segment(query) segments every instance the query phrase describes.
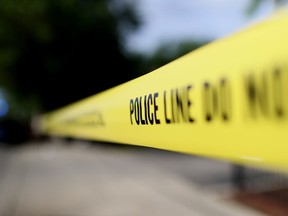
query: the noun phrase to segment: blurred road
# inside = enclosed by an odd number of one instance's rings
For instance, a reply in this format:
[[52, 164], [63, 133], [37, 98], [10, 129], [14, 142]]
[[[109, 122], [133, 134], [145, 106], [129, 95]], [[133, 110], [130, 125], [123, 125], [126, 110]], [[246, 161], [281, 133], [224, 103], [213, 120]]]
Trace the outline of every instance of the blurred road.
[[231, 185], [231, 165], [227, 163], [171, 152], [149, 148], [119, 145], [103, 144], [84, 141], [75, 141], [51, 140], [24, 144], [16, 148], [1, 148], [0, 153], [0, 216], [163, 216], [261, 216], [264, 215], [229, 198], [234, 189]]

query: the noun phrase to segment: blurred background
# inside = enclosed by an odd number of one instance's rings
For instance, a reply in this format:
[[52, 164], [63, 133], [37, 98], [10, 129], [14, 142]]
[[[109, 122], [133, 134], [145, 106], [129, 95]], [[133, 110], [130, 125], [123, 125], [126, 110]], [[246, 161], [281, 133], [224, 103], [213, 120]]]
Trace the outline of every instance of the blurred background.
[[[21, 146], [25, 148], [9, 149], [0, 148], [0, 215], [43, 216], [93, 215], [102, 216], [171, 215], [240, 215], [255, 216], [266, 215], [281, 216], [288, 215], [287, 205], [288, 201], [286, 176], [269, 171], [257, 170], [228, 163], [138, 147], [119, 147], [112, 144], [81, 141], [50, 140], [41, 142], [37, 139], [31, 127], [33, 117], [51, 111], [100, 92], [150, 72], [175, 59], [206, 44], [234, 33], [251, 24], [270, 15], [278, 8], [287, 4], [286, 0], [205, 0], [199, 1], [171, 0], [5, 0], [0, 0], [0, 139], [1, 147]], [[245, 208], [230, 203], [231, 200], [249, 203]], [[256, 195], [260, 191], [265, 193], [253, 199], [245, 193]], [[271, 199], [268, 203], [266, 198], [277, 197], [277, 202]], [[274, 193], [276, 189], [282, 188], [281, 193]], [[264, 206], [271, 208], [263, 210]]]
[[[0, 140], [17, 143], [31, 136], [30, 123], [32, 116], [53, 110], [120, 84], [149, 72], [207, 43], [230, 34], [254, 21], [265, 17], [272, 13], [276, 8], [281, 6], [287, 1], [259, 0], [230, 1], [226, 0], [185, 1], [163, 0], [52, 0], [0, 0], [0, 7], [0, 135]], [[14, 137], [12, 130], [17, 130], [19, 135]]]

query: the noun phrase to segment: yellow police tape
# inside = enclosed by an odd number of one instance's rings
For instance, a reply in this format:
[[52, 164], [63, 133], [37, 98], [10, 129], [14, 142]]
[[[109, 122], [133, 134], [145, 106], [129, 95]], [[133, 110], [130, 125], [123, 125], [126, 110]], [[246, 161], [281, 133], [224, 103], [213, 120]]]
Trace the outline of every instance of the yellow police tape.
[[288, 10], [283, 10], [267, 19], [252, 25], [230, 36], [211, 43], [185, 55], [158, 69], [138, 78], [107, 90], [40, 117], [41, 126], [40, 130], [43, 134], [78, 138], [92, 140], [152, 147], [230, 161], [243, 164], [251, 164], [260, 165], [288, 169]]

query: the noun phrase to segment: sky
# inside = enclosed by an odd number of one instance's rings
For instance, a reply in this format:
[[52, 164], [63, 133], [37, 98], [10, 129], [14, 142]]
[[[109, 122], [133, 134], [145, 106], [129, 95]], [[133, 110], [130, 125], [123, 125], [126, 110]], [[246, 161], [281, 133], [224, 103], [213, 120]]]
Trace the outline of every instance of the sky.
[[144, 53], [151, 53], [163, 42], [173, 43], [182, 40], [200, 40], [209, 41], [218, 39], [234, 33], [242, 29], [246, 26], [252, 23], [260, 20], [270, 15], [275, 10], [275, 6], [272, 0], [263, 0], [256, 12], [251, 16], [246, 15], [245, 11], [249, 4], [250, 0], [138, 0], [137, 4], [139, 13], [143, 21], [142, 27], [136, 32], [128, 37], [127, 44], [128, 50]]

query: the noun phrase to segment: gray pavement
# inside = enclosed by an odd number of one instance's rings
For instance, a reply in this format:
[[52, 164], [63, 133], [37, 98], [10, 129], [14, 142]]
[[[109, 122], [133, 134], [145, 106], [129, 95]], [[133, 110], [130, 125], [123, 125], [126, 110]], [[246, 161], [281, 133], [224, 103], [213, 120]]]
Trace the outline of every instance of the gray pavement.
[[17, 148], [1, 148], [0, 153], [0, 216], [163, 216], [264, 216], [259, 212], [232, 200], [233, 188], [231, 184], [231, 164], [188, 155], [149, 148], [95, 143], [84, 141], [75, 141], [51, 140], [39, 142], [28, 143]]

